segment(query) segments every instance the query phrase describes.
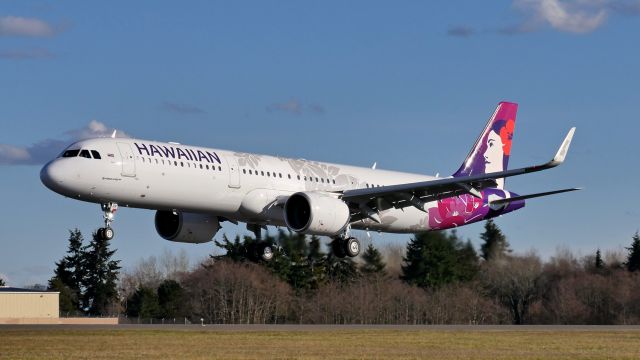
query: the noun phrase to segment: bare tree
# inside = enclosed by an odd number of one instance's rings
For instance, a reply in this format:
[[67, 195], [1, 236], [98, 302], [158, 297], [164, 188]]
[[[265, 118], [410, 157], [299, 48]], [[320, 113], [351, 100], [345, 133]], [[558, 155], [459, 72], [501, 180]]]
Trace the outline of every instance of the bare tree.
[[485, 263], [482, 277], [484, 284], [490, 295], [495, 297], [499, 302], [510, 309], [513, 319], [513, 324], [523, 324], [526, 320], [529, 307], [538, 297], [541, 289], [542, 275], [542, 264], [539, 258], [533, 254], [529, 254], [524, 256], [507, 256]]

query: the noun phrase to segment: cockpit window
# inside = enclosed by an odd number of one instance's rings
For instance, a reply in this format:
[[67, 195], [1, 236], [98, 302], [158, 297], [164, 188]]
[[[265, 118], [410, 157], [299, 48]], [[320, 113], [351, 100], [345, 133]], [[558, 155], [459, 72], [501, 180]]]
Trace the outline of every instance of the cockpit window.
[[80, 151], [79, 149], [75, 149], [73, 150], [67, 150], [63, 153], [62, 157], [74, 157], [78, 156], [78, 155]]
[[89, 150], [81, 150], [79, 157], [80, 156], [86, 158], [91, 158], [91, 156], [89, 152]]
[[91, 150], [91, 154], [92, 154], [94, 159], [101, 159], [101, 157], [98, 151], [94, 150]]

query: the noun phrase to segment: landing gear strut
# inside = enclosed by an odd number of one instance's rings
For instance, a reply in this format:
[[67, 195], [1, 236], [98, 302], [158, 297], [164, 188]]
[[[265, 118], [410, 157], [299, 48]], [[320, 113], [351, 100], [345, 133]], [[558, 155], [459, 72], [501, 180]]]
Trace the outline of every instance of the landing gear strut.
[[268, 262], [272, 260], [274, 256], [274, 251], [272, 246], [267, 242], [262, 240], [262, 226], [258, 224], [248, 224], [247, 229], [251, 231], [255, 234], [256, 242], [249, 250], [250, 257]]
[[361, 246], [359, 240], [353, 237], [347, 237], [339, 236], [341, 237], [336, 237], [332, 243], [332, 247], [333, 253], [336, 257], [340, 258], [344, 258], [345, 256], [354, 257], [358, 256]]
[[109, 240], [113, 239], [114, 235], [114, 231], [111, 227], [111, 224], [114, 220], [115, 213], [119, 206], [115, 203], [110, 202], [101, 204], [101, 208], [104, 214], [103, 216], [104, 218], [105, 227], [99, 228], [97, 233], [100, 238], [104, 240]]

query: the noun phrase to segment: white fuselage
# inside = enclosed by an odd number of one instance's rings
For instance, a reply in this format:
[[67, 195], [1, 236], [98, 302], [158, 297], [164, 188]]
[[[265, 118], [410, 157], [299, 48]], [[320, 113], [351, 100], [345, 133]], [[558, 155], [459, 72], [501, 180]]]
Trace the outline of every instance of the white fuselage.
[[[113, 138], [101, 138], [81, 141], [70, 146], [67, 150], [93, 150], [100, 155], [100, 159], [77, 156], [73, 157], [58, 157], [44, 167], [41, 174], [42, 181], [54, 191], [72, 198], [95, 203], [115, 202], [123, 206], [160, 210], [175, 210], [189, 212], [213, 214], [230, 220], [263, 225], [285, 226], [281, 200], [299, 191], [320, 191], [328, 193], [346, 190], [432, 180], [430, 176], [271, 156], [133, 139]], [[427, 214], [413, 207], [401, 209], [389, 209], [380, 213], [381, 224], [366, 219], [351, 223], [352, 227], [390, 232], [413, 232], [429, 230]]]

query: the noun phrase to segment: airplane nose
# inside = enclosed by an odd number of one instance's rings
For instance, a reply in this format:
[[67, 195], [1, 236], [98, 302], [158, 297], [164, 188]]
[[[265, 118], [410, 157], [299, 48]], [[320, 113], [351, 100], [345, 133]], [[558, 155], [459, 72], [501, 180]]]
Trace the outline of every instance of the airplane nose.
[[63, 175], [59, 165], [54, 161], [48, 163], [41, 169], [40, 176], [41, 182], [48, 188], [52, 190], [57, 192], [61, 185], [63, 181]]

